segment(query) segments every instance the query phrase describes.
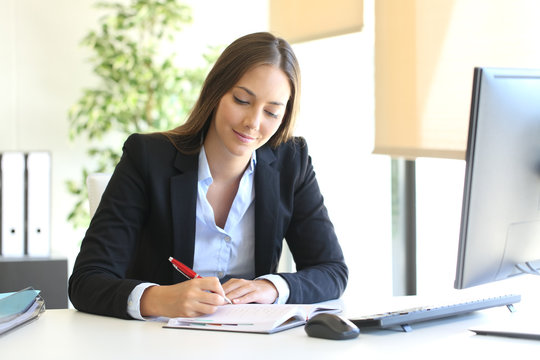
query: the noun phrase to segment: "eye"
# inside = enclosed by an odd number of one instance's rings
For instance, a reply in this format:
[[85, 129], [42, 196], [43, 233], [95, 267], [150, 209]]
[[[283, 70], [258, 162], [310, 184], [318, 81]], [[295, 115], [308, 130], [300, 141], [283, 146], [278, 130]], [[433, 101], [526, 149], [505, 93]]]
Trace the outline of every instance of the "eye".
[[265, 110], [265, 113], [269, 116], [273, 118], [278, 118], [278, 114], [273, 113], [267, 110]]
[[233, 94], [234, 101], [239, 104], [244, 105], [249, 104], [249, 102], [241, 99], [234, 95]]

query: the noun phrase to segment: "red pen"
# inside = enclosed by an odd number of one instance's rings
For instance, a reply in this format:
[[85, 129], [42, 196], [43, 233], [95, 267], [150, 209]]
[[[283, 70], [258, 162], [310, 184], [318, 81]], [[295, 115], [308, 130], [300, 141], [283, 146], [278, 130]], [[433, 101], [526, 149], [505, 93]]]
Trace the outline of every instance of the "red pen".
[[169, 257], [169, 261], [172, 263], [173, 267], [189, 279], [200, 278], [201, 278], [201, 276], [187, 266], [172, 257]]
[[[189, 279], [201, 278], [201, 276], [197, 274], [197, 273], [187, 266], [181, 262], [177, 260], [172, 257], [169, 257], [169, 261], [172, 263], [173, 267], [186, 277]], [[232, 301], [225, 296], [222, 297], [230, 304], [232, 304]]]

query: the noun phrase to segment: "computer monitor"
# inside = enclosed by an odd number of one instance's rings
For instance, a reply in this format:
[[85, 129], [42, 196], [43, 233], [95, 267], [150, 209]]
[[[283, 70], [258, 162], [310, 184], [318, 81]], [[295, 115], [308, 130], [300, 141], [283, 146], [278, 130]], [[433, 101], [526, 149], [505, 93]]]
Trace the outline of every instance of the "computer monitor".
[[474, 75], [470, 122], [466, 156], [466, 168], [455, 288], [460, 289], [508, 278], [519, 274], [537, 272], [540, 256], [540, 69], [475, 68]]

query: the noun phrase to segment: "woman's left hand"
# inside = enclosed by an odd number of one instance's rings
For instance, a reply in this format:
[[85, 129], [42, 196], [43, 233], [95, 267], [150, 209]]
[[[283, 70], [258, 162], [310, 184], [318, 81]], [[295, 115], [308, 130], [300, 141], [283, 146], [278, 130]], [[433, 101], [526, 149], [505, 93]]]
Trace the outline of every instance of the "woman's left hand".
[[227, 297], [235, 304], [257, 303], [266, 304], [270, 304], [274, 303], [279, 293], [273, 283], [265, 279], [255, 280], [238, 279], [234, 278], [223, 284], [223, 289]]

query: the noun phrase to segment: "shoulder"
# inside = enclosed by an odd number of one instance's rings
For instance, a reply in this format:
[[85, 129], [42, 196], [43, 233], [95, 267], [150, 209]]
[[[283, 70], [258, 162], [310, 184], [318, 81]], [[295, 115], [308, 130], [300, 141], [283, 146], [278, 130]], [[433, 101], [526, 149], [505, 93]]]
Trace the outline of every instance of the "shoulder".
[[123, 150], [124, 154], [128, 156], [135, 156], [140, 159], [147, 157], [156, 159], [160, 157], [167, 158], [174, 158], [178, 152], [175, 147], [167, 137], [161, 133], [149, 133], [145, 134], [135, 133], [129, 136], [124, 143]]
[[309, 157], [308, 146], [306, 140], [302, 137], [293, 137], [293, 138], [277, 147], [278, 148], [273, 149], [275, 155], [278, 163], [285, 164], [293, 164], [297, 166], [308, 161]]
[[290, 175], [295, 174], [300, 176], [311, 168], [311, 159], [308, 152], [308, 148], [306, 140], [301, 137], [293, 137], [293, 138], [275, 148], [272, 148], [267, 145], [260, 149], [257, 154], [257, 162], [267, 163], [271, 167], [285, 175]]
[[139, 133], [135, 133], [130, 135], [127, 139], [124, 144], [124, 148], [130, 150], [134, 148], [138, 148], [148, 150], [157, 149], [170, 150], [175, 149], [173, 145], [166, 136], [161, 133], [151, 133], [143, 134]]
[[301, 161], [302, 158], [308, 157], [308, 148], [306, 140], [302, 137], [294, 137], [275, 148], [271, 148], [270, 146], [266, 145], [264, 151], [273, 155], [278, 162]]
[[130, 162], [137, 168], [146, 169], [149, 171], [155, 171], [158, 169], [171, 168], [176, 161], [177, 157], [181, 155], [175, 147], [166, 136], [161, 133], [152, 133], [144, 134], [136, 133], [129, 136], [125, 142], [123, 148], [123, 156], [124, 160]]

